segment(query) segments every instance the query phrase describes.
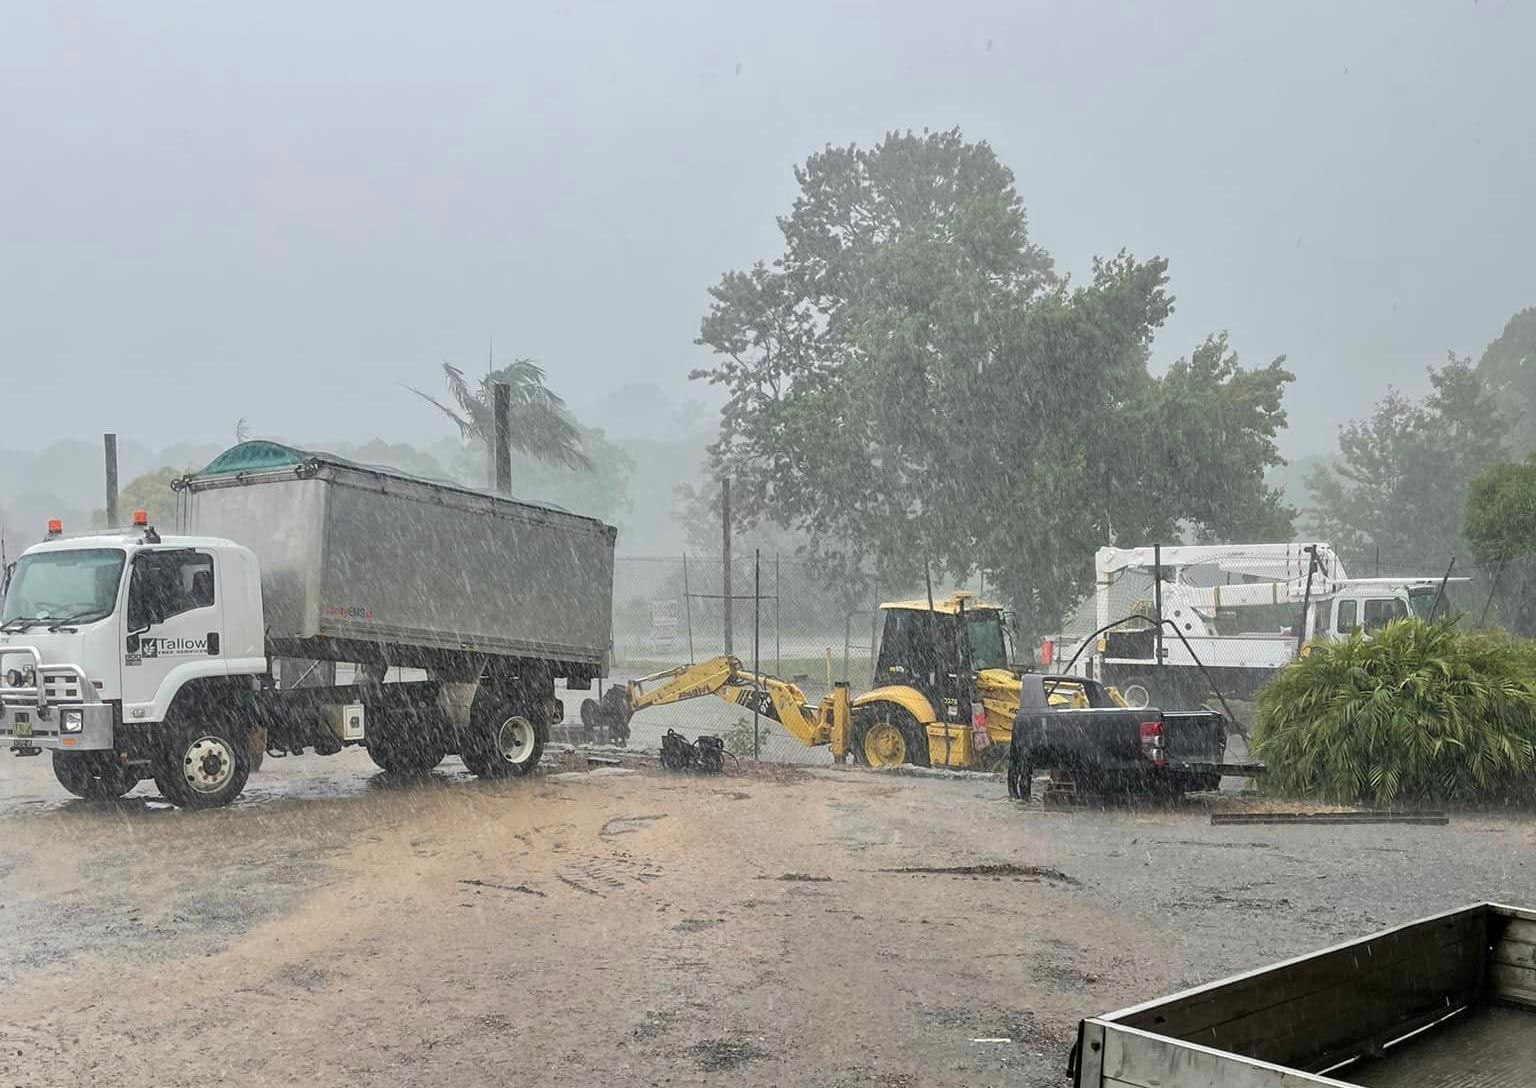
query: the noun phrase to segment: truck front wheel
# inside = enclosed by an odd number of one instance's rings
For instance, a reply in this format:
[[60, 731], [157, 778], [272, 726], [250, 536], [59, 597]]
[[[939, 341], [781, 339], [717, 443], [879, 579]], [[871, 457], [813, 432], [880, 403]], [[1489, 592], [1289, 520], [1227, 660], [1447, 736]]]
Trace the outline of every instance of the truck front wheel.
[[138, 777], [118, 762], [114, 752], [86, 753], [55, 751], [52, 755], [54, 773], [61, 786], [73, 795], [88, 800], [115, 800], [130, 791], [137, 783]]
[[211, 808], [228, 804], [241, 794], [250, 772], [249, 746], [244, 731], [218, 721], [199, 726], [169, 726], [155, 775], [155, 780], [165, 798], [178, 807], [193, 809]]

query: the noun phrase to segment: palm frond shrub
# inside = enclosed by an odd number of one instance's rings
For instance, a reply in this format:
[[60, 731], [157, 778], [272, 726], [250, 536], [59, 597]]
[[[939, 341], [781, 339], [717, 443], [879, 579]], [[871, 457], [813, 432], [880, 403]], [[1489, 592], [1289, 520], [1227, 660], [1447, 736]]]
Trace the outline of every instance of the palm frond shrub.
[[1382, 806], [1436, 802], [1506, 802], [1536, 799], [1536, 643], [1489, 631], [1464, 631], [1451, 618], [1428, 623], [1417, 618], [1398, 620], [1368, 637], [1357, 634], [1345, 642], [1312, 644], [1305, 655], [1282, 670], [1258, 695], [1253, 750], [1268, 763], [1268, 783], [1282, 792], [1346, 802], [1367, 802]]

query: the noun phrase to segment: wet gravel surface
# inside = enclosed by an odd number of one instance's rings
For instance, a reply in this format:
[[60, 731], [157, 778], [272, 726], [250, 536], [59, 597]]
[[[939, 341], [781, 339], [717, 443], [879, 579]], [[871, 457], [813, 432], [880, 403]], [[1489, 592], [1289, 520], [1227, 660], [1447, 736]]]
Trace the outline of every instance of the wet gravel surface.
[[[0, 969], [0, 988], [88, 1010], [72, 1044], [60, 1019], [4, 1029], [0, 1070], [17, 1083], [142, 1082], [168, 1054], [194, 1073], [151, 1078], [171, 1085], [225, 1074], [187, 1039], [249, 1038], [258, 1019], [272, 1037], [229, 1076], [284, 1069], [283, 1083], [562, 1083], [939, 1084], [1059, 1085], [1074, 1021], [1477, 899], [1536, 904], [1536, 823], [1522, 814], [1456, 812], [1449, 826], [1210, 826], [1211, 812], [1284, 806], [1222, 794], [1159, 807], [1014, 805], [989, 777], [913, 778], [845, 770], [768, 768], [726, 779], [568, 773], [553, 765], [532, 782], [479, 783], [452, 757], [424, 780], [392, 781], [355, 749], [337, 757], [270, 761], [231, 809], [194, 815], [169, 808], [146, 782], [120, 805], [70, 800], [41, 759], [0, 765]], [[460, 1009], [456, 1051], [438, 1051], [433, 1017], [402, 1031], [401, 1005]], [[531, 1013], [515, 1002], [536, 995], [536, 1037], [506, 1066], [495, 1035]]]

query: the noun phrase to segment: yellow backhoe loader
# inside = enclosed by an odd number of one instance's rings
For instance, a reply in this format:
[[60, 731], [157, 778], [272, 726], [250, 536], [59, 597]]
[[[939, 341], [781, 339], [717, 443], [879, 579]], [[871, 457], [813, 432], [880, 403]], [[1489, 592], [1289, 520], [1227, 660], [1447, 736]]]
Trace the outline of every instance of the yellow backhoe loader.
[[[606, 726], [612, 736], [627, 737], [630, 718], [640, 710], [709, 695], [760, 713], [806, 745], [827, 747], [839, 762], [851, 753], [855, 762], [877, 766], [910, 764], [991, 770], [1004, 764], [1019, 704], [1020, 674], [1009, 662], [1010, 639], [1003, 609], [960, 592], [936, 601], [911, 600], [882, 603], [883, 629], [871, 690], [851, 699], [845, 682], [813, 707], [795, 683], [749, 670], [736, 658], [726, 655], [612, 686], [600, 700], [585, 700], [580, 711], [585, 726]], [[1054, 686], [1051, 701], [1058, 705], [1088, 705], [1079, 681], [1065, 676]]]

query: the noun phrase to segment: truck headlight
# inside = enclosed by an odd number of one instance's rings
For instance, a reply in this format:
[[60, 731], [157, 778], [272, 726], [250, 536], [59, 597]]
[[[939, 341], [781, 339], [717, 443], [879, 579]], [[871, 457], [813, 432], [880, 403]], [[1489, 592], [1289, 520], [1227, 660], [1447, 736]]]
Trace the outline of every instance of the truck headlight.
[[80, 733], [83, 728], [83, 711], [79, 709], [63, 709], [61, 713], [61, 732], [66, 733]]

